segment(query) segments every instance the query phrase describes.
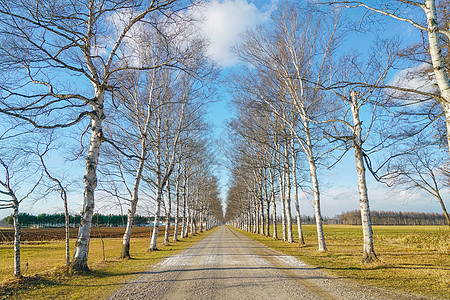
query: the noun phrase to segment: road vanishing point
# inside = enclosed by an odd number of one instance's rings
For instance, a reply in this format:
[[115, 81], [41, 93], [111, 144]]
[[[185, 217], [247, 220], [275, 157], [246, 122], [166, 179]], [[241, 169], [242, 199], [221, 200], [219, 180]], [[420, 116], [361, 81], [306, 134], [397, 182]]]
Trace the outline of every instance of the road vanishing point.
[[181, 253], [167, 258], [134, 280], [127, 283], [107, 299], [193, 299], [197, 300], [208, 299], [326, 299], [424, 299], [413, 295], [403, 294], [358, 284], [348, 280], [338, 278], [303, 263], [294, 257], [282, 254], [258, 243], [246, 237], [224, 225], [214, 232], [193, 246]]

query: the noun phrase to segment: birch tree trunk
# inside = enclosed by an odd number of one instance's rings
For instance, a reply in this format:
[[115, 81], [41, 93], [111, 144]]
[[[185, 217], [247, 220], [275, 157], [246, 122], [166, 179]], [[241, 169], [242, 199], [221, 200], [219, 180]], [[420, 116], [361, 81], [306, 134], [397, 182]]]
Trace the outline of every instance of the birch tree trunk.
[[188, 208], [188, 212], [189, 218], [188, 216], [189, 222], [189, 233], [192, 237], [193, 236], [195, 232], [194, 231], [194, 212], [192, 207], [190, 207]]
[[310, 168], [310, 174], [312, 182], [314, 198], [314, 206], [316, 225], [317, 229], [318, 241], [318, 251], [325, 251], [327, 250], [324, 237], [323, 226], [323, 220], [321, 215], [320, 202], [320, 193], [318, 181], [317, 176], [317, 169], [314, 160], [310, 157], [308, 157], [308, 160]]
[[175, 221], [174, 228], [173, 241], [178, 241], [179, 213], [179, 207], [180, 195], [179, 191], [180, 185], [180, 169], [178, 168], [176, 180], [175, 193], [176, 198], [175, 207], [176, 205], [175, 212]]
[[148, 250], [151, 251], [157, 251], [157, 241], [159, 229], [159, 217], [161, 209], [162, 201], [163, 201], [162, 196], [164, 185], [162, 177], [162, 169], [161, 165], [162, 161], [161, 153], [162, 141], [161, 135], [162, 131], [162, 116], [163, 114], [161, 106], [158, 110], [158, 114], [156, 118], [156, 124], [155, 135], [156, 133], [155, 142], [156, 151], [155, 155], [156, 177], [156, 182], [155, 186], [156, 190], [155, 209], [154, 220], [154, 225]]
[[284, 158], [285, 165], [284, 170], [284, 174], [286, 189], [286, 194], [285, 198], [286, 204], [286, 208], [287, 228], [287, 241], [290, 243], [294, 242], [293, 237], [292, 226], [291, 205], [291, 181], [289, 167], [289, 156], [288, 143], [289, 142], [285, 141], [284, 150], [285, 153]]
[[192, 236], [191, 223], [192, 225], [191, 218], [191, 202], [190, 204], [188, 200], [187, 210], [186, 213], [187, 213], [186, 217], [186, 221], [185, 236], [188, 237], [190, 233]]
[[168, 181], [166, 188], [167, 188], [167, 197], [166, 216], [166, 220], [165, 233], [163, 243], [165, 245], [169, 244], [169, 238], [170, 222], [171, 208], [171, 204], [170, 185]]
[[65, 225], [65, 265], [68, 266], [70, 265], [70, 218], [67, 201], [67, 195], [65, 191], [62, 192], [64, 201], [64, 203]]
[[73, 259], [70, 266], [73, 269], [79, 271], [85, 271], [89, 270], [87, 263], [89, 248], [92, 218], [94, 213], [94, 194], [97, 184], [97, 178], [96, 174], [98, 163], [100, 148], [100, 146], [103, 140], [102, 123], [104, 118], [103, 105], [104, 91], [96, 87], [96, 99], [95, 103], [91, 103], [92, 110], [91, 117], [91, 135], [89, 148], [86, 160], [86, 170], [83, 179], [83, 183], [85, 188], [84, 193], [84, 201], [81, 214], [81, 218], [78, 235], [75, 245], [75, 250]]
[[197, 229], [198, 228], [197, 223], [199, 221], [198, 214], [198, 207], [200, 203], [200, 189], [197, 185], [197, 188], [196, 199], [193, 206], [192, 219], [192, 226], [193, 234], [198, 234]]
[[255, 213], [256, 228], [255, 233], [260, 234], [261, 232], [261, 225], [260, 220], [261, 220], [260, 216], [261, 214], [261, 209], [259, 197], [255, 197], [254, 199], [256, 208]]
[[[17, 199], [13, 199], [13, 216], [14, 238], [14, 276], [17, 277], [22, 277], [21, 271], [20, 254], [20, 244], [21, 230], [21, 226], [19, 220], [19, 203]], [[15, 198], [14, 195], [13, 198]]]
[[[184, 236], [187, 237], [189, 236], [190, 217], [190, 210], [189, 203], [188, 204], [187, 202], [186, 213], [186, 218], [185, 216], [186, 223], [184, 232]], [[188, 198], [188, 203], [189, 201], [189, 199]]]
[[266, 226], [264, 215], [264, 209], [263, 190], [263, 183], [264, 181], [262, 172], [264, 171], [262, 170], [261, 169], [260, 181], [259, 179], [260, 184], [259, 191], [259, 196], [260, 214], [261, 233], [264, 235], [266, 235], [266, 231], [265, 224]]
[[363, 235], [363, 262], [369, 263], [377, 259], [373, 245], [373, 235], [370, 217], [369, 201], [368, 196], [366, 181], [365, 168], [362, 150], [361, 123], [359, 115], [358, 93], [354, 91], [351, 94], [351, 107], [354, 129], [354, 143], [356, 167], [358, 178], [358, 187], [360, 199], [360, 206]]
[[429, 46], [429, 50], [436, 80], [442, 97], [446, 100], [439, 102], [441, 102], [446, 119], [447, 137], [447, 146], [450, 147], [450, 85], [444, 59], [442, 52], [442, 48], [440, 43], [438, 23], [438, 19], [435, 2], [434, 0], [426, 0], [423, 7], [427, 19], [427, 23]]
[[318, 251], [327, 251], [324, 235], [323, 228], [323, 220], [321, 215], [320, 202], [320, 193], [319, 184], [317, 176], [317, 169], [316, 164], [314, 158], [312, 147], [311, 137], [309, 129], [308, 122], [305, 116], [302, 116], [303, 122], [305, 128], [306, 146], [305, 152], [307, 154], [310, 171], [310, 176], [311, 178], [314, 197], [314, 208], [318, 239]]
[[291, 141], [292, 161], [292, 177], [294, 188], [294, 198], [296, 210], [297, 225], [299, 240], [299, 245], [304, 245], [305, 243], [302, 228], [300, 209], [298, 198], [298, 188], [296, 174], [296, 166], [297, 162], [296, 160], [294, 140], [292, 137]]
[[267, 195], [266, 202], [266, 216], [265, 214], [266, 222], [265, 220], [266, 228], [266, 236], [270, 237], [270, 203], [271, 199], [270, 199], [269, 195]]
[[[264, 186], [263, 188], [264, 192], [264, 196], [266, 205], [265, 210], [266, 208], [265, 219], [265, 228], [266, 226], [265, 232], [265, 236], [270, 236], [270, 200], [271, 200], [267, 189], [266, 180], [268, 179], [264, 179]], [[264, 172], [266, 172], [265, 170]]]
[[155, 214], [154, 219], [154, 225], [151, 237], [150, 245], [148, 249], [150, 251], [154, 251], [158, 250], [157, 247], [157, 240], [159, 229], [159, 216], [161, 208], [162, 196], [162, 191], [158, 184], [156, 200]]
[[438, 199], [442, 209], [447, 221], [447, 225], [450, 226], [450, 218], [445, 206], [444, 202], [441, 196], [439, 191], [437, 191], [437, 195], [436, 195]]
[[[138, 167], [135, 177], [132, 195], [130, 201], [130, 207], [127, 214], [127, 223], [125, 232], [123, 238], [123, 242], [121, 256], [122, 259], [130, 259], [130, 242], [133, 224], [137, 206], [138, 200], [139, 189], [141, 177], [144, 166], [145, 161], [144, 159], [146, 155], [146, 149], [145, 145], [142, 145], [141, 156]], [[144, 144], [144, 142], [141, 143]]]
[[[286, 217], [285, 196], [285, 186], [284, 182], [283, 177], [284, 172], [280, 169], [283, 169], [280, 167], [278, 171], [279, 185], [280, 193], [281, 208], [282, 228], [282, 237], [283, 241], [286, 241], [287, 239]], [[282, 154], [278, 153], [278, 160], [281, 166], [281, 155]]]
[[159, 229], [159, 216], [161, 208], [162, 198], [163, 186], [162, 182], [161, 165], [161, 156], [160, 149], [161, 143], [159, 134], [160, 134], [161, 127], [160, 117], [157, 120], [157, 132], [156, 130], [157, 138], [157, 143], [156, 156], [155, 154], [156, 160], [156, 192], [154, 221], [154, 225], [152, 233], [150, 242], [149, 251], [153, 251], [157, 250], [157, 240]]
[[270, 195], [272, 203], [272, 207], [273, 227], [273, 237], [274, 239], [278, 239], [277, 228], [277, 217], [276, 208], [275, 193], [274, 178], [272, 170], [269, 170], [270, 182], [271, 187], [270, 188], [271, 190]]
[[181, 238], [185, 238], [186, 236], [186, 226], [187, 226], [186, 222], [186, 218], [187, 200], [187, 193], [186, 189], [188, 188], [188, 180], [185, 175], [183, 190], [182, 199], [183, 197], [183, 208], [182, 223]]

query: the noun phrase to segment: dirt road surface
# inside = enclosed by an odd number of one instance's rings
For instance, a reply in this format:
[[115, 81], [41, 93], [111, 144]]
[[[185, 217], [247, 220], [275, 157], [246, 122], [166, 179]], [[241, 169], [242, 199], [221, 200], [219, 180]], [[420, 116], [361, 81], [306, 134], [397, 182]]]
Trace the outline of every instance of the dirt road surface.
[[260, 244], [234, 231], [226, 226], [222, 226], [216, 231], [192, 247], [177, 255], [168, 258], [148, 271], [113, 294], [108, 299], [218, 299], [359, 299], [426, 299], [405, 294], [401, 294], [372, 287], [356, 284], [347, 280], [336, 278], [314, 268], [310, 267], [291, 256], [284, 255]]

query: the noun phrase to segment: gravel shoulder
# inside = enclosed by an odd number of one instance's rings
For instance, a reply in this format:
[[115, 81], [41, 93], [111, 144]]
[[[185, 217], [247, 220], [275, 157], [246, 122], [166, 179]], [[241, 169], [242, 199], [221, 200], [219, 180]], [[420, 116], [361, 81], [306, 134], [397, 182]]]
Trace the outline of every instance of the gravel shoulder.
[[238, 233], [226, 226], [222, 227], [198, 243], [181, 253], [168, 258], [155, 266], [108, 297], [108, 299], [146, 299], [150, 298], [163, 299], [430, 299], [417, 296], [389, 291], [373, 287], [366, 286], [332, 276], [305, 264], [294, 257], [282, 254], [258, 243]]

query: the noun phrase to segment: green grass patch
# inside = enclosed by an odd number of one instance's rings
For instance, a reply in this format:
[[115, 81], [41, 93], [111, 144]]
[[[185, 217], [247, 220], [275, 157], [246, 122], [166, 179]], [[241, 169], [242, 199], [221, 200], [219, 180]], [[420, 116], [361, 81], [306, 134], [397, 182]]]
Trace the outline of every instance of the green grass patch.
[[[362, 264], [362, 251], [363, 247], [361, 226], [341, 225], [324, 225], [324, 231], [328, 252], [317, 252], [317, 234], [315, 225], [304, 225], [303, 228], [306, 245], [301, 247], [296, 243], [290, 243], [268, 237], [239, 230], [239, 232], [267, 246], [289, 255], [294, 256], [306, 263], [324, 270], [336, 276], [355, 280], [361, 283], [439, 298], [449, 298], [450, 289], [450, 258], [449, 254], [450, 246], [450, 228], [442, 226], [373, 226], [374, 238], [374, 248], [380, 262], [369, 264]], [[299, 240], [294, 226], [294, 240]], [[280, 225], [278, 236], [282, 237]]]
[[217, 228], [166, 245], [162, 245], [162, 237], [158, 238], [158, 251], [147, 251], [151, 238], [132, 238], [130, 250], [132, 259], [126, 260], [119, 259], [123, 239], [115, 238], [103, 239], [105, 246], [105, 260], [103, 260], [101, 239], [91, 239], [90, 251], [88, 259], [89, 267], [92, 272], [85, 274], [69, 274], [64, 267], [64, 242], [58, 242], [21, 245], [22, 263], [24, 278], [20, 280], [11, 279], [13, 272], [13, 252], [12, 245], [0, 245], [0, 298], [19, 299], [103, 299], [121, 287], [126, 282], [141, 274], [166, 257], [176, 254], [193, 245], [216, 230]]

